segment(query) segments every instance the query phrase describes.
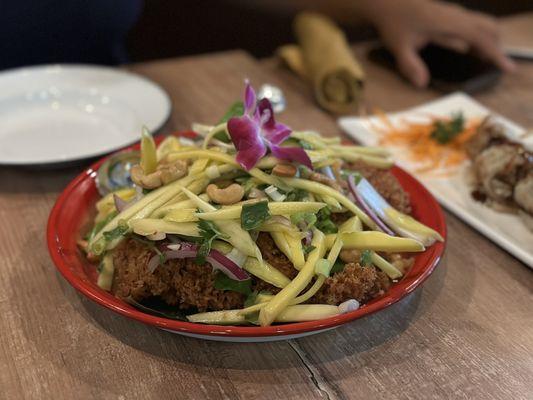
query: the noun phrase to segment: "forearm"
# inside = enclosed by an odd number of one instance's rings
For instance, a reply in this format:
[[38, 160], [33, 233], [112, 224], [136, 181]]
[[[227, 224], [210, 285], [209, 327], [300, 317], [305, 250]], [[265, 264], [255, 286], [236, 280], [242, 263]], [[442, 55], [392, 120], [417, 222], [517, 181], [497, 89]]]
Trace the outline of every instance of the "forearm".
[[[395, 9], [405, 1], [395, 0], [289, 0], [232, 0], [233, 2], [238, 3], [244, 6], [259, 8], [269, 12], [288, 15], [295, 14], [300, 11], [315, 11], [327, 15], [340, 23], [349, 25], [363, 22], [372, 24], [387, 18], [391, 8]], [[411, 2], [425, 2], [431, 0], [406, 0]]]

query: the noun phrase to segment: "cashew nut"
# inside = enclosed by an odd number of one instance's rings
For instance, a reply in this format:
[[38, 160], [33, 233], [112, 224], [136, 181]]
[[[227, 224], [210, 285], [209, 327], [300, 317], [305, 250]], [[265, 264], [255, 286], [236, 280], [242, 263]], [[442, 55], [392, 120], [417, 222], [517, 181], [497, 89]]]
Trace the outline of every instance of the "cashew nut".
[[297, 174], [297, 169], [294, 165], [285, 163], [279, 163], [281, 164], [277, 164], [272, 170], [272, 174], [283, 177], [293, 177]]
[[339, 257], [343, 262], [348, 263], [356, 263], [360, 261], [361, 253], [359, 250], [353, 249], [344, 249], [339, 253]]
[[211, 184], [206, 187], [206, 192], [210, 200], [218, 204], [225, 205], [230, 205], [239, 202], [243, 198], [244, 194], [244, 190], [241, 185], [234, 183], [223, 189], [219, 188], [216, 184]]
[[186, 175], [188, 164], [186, 160], [176, 160], [175, 162], [171, 163], [160, 162], [157, 167], [156, 171], [150, 174], [145, 175], [141, 165], [136, 165], [131, 168], [130, 173], [133, 182], [139, 186], [148, 189], [153, 189], [174, 181]]

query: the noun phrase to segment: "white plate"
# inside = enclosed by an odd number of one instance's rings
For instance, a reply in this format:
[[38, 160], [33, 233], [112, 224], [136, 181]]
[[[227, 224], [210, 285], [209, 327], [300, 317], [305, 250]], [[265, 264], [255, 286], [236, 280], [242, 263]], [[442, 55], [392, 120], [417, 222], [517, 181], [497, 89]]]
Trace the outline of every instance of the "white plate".
[[95, 157], [137, 141], [143, 124], [153, 131], [159, 129], [166, 121], [170, 113], [171, 106], [169, 97], [159, 86], [140, 76], [113, 68], [79, 65], [57, 65], [22, 68], [0, 73], [0, 164], [7, 165], [54, 164]]
[[[474, 200], [471, 196], [471, 189], [468, 184], [468, 161], [451, 174], [444, 178], [414, 173], [427, 187], [443, 206], [529, 266], [533, 269], [533, 233], [527, 229], [520, 219], [515, 215], [498, 212]], [[455, 93], [409, 110], [388, 115], [393, 123], [402, 118], [412, 121], [428, 120], [428, 114], [439, 116], [448, 116], [455, 111], [462, 111], [467, 118], [476, 117], [481, 118], [489, 114], [496, 116], [496, 120], [504, 126], [509, 137], [521, 141], [529, 148], [533, 148], [533, 135], [529, 135], [526, 141], [519, 139], [525, 129], [486, 108], [464, 93]], [[341, 128], [358, 141], [367, 146], [374, 146], [378, 144], [380, 134], [371, 128], [381, 124], [377, 117], [358, 118], [354, 117], [345, 117], [338, 120]], [[413, 172], [414, 164], [405, 158], [405, 153], [398, 148], [390, 147], [391, 152], [398, 164], [404, 168]]]

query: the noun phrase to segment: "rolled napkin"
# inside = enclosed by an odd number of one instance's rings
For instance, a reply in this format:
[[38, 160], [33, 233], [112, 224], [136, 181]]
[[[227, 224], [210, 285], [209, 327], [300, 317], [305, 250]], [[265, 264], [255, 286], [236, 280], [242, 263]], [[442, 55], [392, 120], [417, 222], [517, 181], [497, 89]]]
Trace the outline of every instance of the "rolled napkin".
[[285, 46], [279, 50], [279, 54], [294, 71], [305, 76], [312, 84], [317, 102], [328, 111], [342, 114], [356, 111], [362, 94], [362, 88], [364, 77], [364, 73], [360, 65], [354, 57], [343, 32], [328, 18], [317, 13], [304, 12], [295, 17], [294, 28], [299, 46]]

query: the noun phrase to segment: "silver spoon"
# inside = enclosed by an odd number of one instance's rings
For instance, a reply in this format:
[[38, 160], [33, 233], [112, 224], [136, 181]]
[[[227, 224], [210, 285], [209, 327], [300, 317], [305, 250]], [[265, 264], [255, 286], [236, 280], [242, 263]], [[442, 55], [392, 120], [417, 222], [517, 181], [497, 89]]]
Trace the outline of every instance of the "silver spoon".
[[280, 113], [284, 111], [286, 107], [286, 100], [285, 96], [283, 92], [279, 87], [269, 84], [265, 84], [260, 87], [258, 94], [258, 99], [266, 98], [271, 102], [273, 109], [274, 113]]
[[132, 187], [133, 185], [130, 174], [130, 170], [132, 166], [139, 163], [140, 159], [140, 152], [136, 150], [129, 150], [125, 151], [122, 151], [109, 157], [99, 168], [97, 174], [95, 181], [96, 186], [100, 194], [104, 196], [110, 192], [127, 187]]

